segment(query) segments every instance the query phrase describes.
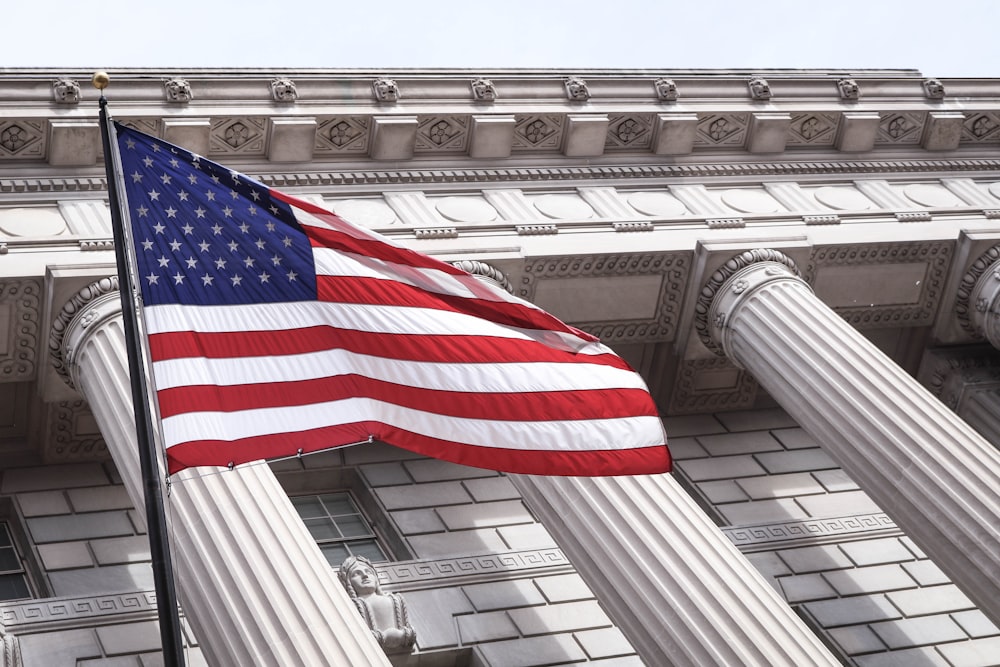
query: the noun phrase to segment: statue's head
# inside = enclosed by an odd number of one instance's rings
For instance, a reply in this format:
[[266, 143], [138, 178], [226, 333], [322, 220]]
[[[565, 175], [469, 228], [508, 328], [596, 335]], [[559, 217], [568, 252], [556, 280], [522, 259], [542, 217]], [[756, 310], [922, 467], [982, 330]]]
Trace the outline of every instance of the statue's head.
[[378, 580], [378, 575], [371, 561], [363, 556], [351, 556], [344, 560], [338, 571], [338, 576], [342, 584], [352, 598], [372, 594], [382, 594], [381, 586]]

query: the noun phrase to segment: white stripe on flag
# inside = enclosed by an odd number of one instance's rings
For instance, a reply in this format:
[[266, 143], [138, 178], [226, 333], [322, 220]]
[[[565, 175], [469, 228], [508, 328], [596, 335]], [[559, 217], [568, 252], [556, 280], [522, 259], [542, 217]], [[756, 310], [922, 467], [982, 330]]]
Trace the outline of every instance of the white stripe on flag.
[[453, 417], [408, 408], [368, 398], [352, 398], [301, 406], [247, 410], [230, 413], [216, 412], [187, 413], [162, 419], [166, 447], [194, 440], [219, 440], [228, 441], [268, 434], [302, 431], [326, 426], [370, 420], [401, 427], [426, 436], [470, 445], [527, 451], [552, 449], [547, 443], [557, 443], [564, 451], [618, 450], [662, 445], [662, 427], [658, 417], [632, 417], [608, 419], [538, 422], [515, 422]]

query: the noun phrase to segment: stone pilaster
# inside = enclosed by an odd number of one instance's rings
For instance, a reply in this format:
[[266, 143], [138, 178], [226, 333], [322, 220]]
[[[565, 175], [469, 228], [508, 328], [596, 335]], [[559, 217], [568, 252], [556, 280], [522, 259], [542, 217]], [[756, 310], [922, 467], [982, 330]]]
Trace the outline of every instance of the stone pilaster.
[[773, 250], [753, 250], [732, 259], [708, 281], [698, 306], [699, 331], [707, 345], [720, 347], [731, 360], [746, 369], [948, 575], [993, 621], [1000, 621], [1000, 465], [1000, 453], [954, 413], [816, 297], [807, 284], [796, 275], [790, 260]]
[[[180, 601], [210, 664], [222, 667], [233, 665], [390, 665], [341, 586], [267, 465], [248, 465], [229, 471], [190, 469], [175, 476], [166, 504]], [[107, 278], [82, 290], [65, 308], [55, 324], [50, 346], [57, 368], [87, 398], [136, 510], [144, 508], [117, 280]]]
[[670, 475], [598, 478], [514, 476], [514, 483], [621, 630], [647, 664], [686, 666], [772, 665], [777, 666], [838, 665], [837, 661], [783, 600], [702, 511]]

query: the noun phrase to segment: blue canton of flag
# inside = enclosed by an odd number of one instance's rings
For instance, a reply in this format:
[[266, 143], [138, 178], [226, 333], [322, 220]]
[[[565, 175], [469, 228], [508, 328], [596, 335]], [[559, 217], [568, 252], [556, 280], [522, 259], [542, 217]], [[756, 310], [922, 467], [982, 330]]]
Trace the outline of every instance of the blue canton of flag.
[[192, 153], [133, 130], [116, 122], [116, 127], [142, 293], [145, 304], [225, 305], [308, 300], [316, 298], [316, 279], [309, 240], [296, 222], [288, 204], [272, 199], [266, 186]]

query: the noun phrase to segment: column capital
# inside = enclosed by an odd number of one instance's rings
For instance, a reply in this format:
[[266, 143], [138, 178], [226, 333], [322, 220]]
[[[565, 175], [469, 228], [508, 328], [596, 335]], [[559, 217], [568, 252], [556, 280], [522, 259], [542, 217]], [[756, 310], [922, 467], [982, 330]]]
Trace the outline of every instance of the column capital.
[[728, 356], [725, 343], [726, 319], [736, 302], [765, 284], [777, 280], [796, 279], [803, 283], [800, 272], [792, 259], [777, 250], [756, 247], [733, 257], [713, 273], [701, 289], [695, 307], [695, 329], [705, 346], [720, 356]]
[[74, 375], [74, 354], [79, 348], [83, 338], [93, 325], [120, 314], [121, 310], [119, 290], [119, 280], [117, 276], [109, 276], [93, 282], [80, 290], [64, 304], [62, 308], [54, 318], [49, 335], [49, 351], [52, 364], [59, 376], [72, 388], [77, 388], [76, 379]]
[[978, 339], [985, 338], [994, 348], [1000, 348], [1000, 243], [991, 247], [971, 264], [963, 277], [956, 296], [956, 311], [959, 322], [966, 331]]

